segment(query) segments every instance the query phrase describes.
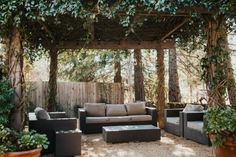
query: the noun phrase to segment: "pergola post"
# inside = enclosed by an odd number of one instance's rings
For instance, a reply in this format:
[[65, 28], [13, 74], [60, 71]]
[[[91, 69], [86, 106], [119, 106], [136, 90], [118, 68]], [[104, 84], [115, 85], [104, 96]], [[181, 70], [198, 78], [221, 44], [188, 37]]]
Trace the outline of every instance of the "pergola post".
[[179, 79], [177, 65], [177, 61], [176, 46], [175, 48], [174, 44], [172, 48], [169, 48], [169, 65], [168, 63], [169, 69], [169, 78], [168, 83], [169, 87], [168, 90], [169, 88], [168, 94], [169, 102], [181, 102], [181, 96], [179, 84]]
[[54, 46], [50, 49], [49, 53], [50, 57], [50, 68], [49, 81], [48, 85], [49, 89], [48, 106], [47, 107], [48, 111], [55, 111], [55, 108], [57, 104], [56, 105], [57, 88], [57, 80], [58, 64], [58, 49]]
[[135, 101], [145, 101], [145, 97], [144, 84], [143, 68], [142, 61], [141, 49], [135, 49], [134, 52], [134, 81], [135, 97]]
[[165, 76], [164, 69], [164, 50], [160, 43], [157, 48], [157, 62], [156, 66], [157, 70], [157, 81], [158, 79], [157, 88], [157, 95], [156, 100], [157, 104], [156, 105], [158, 113], [158, 118], [159, 126], [160, 128], [164, 128], [164, 117], [165, 99], [165, 81], [164, 74]]
[[14, 90], [14, 93], [12, 97], [11, 102], [14, 106], [12, 110], [11, 109], [10, 122], [10, 127], [15, 130], [20, 132], [23, 128], [24, 120], [24, 112], [23, 91], [24, 86], [23, 67], [23, 52], [22, 41], [20, 31], [17, 27], [13, 27], [11, 31], [11, 35], [9, 43], [9, 47], [7, 56], [8, 58], [8, 74], [11, 86]]

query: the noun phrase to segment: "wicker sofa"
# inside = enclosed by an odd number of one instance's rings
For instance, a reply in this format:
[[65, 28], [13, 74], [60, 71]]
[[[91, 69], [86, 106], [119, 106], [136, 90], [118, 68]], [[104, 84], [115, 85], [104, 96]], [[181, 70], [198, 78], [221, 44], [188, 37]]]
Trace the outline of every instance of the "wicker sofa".
[[172, 109], [165, 109], [164, 112], [164, 129], [165, 131], [175, 135], [183, 137], [183, 132], [184, 134], [183, 129], [184, 129], [183, 126], [183, 113], [182, 115], [183, 108], [174, 108]]
[[47, 149], [42, 151], [43, 154], [55, 153], [56, 139], [56, 131], [61, 131], [76, 130], [77, 128], [77, 119], [75, 118], [67, 118], [66, 113], [64, 112], [49, 112], [50, 118], [51, 119], [45, 120], [44, 119], [38, 120], [36, 117], [35, 113], [33, 112], [32, 112], [28, 114], [29, 122], [29, 130], [35, 130], [38, 132], [46, 135], [50, 143]]
[[199, 112], [183, 112], [183, 122], [184, 138], [194, 141], [201, 144], [210, 145], [211, 141], [210, 143], [209, 137], [205, 134], [203, 130], [204, 120], [204, 115], [205, 111], [201, 111]]
[[102, 132], [102, 128], [103, 126], [124, 125], [133, 125], [150, 124], [156, 126], [157, 126], [157, 112], [155, 108], [145, 107], [145, 103], [140, 103], [120, 104], [116, 104], [94, 103], [86, 103], [85, 105], [84, 103], [84, 108], [79, 108], [78, 111], [78, 116], [80, 124], [80, 128], [82, 131], [82, 133], [100, 133]]

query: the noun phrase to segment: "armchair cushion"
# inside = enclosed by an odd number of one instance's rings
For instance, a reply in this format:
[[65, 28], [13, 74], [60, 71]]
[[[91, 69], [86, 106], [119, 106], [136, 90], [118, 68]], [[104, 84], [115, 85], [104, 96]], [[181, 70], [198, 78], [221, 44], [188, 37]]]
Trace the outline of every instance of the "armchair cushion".
[[191, 121], [187, 122], [187, 127], [188, 127], [195, 130], [202, 131], [203, 131], [203, 121]]
[[97, 116], [101, 117], [105, 116], [105, 113], [106, 107], [105, 103], [85, 103], [84, 108], [85, 106], [86, 113], [87, 115], [93, 117]]
[[107, 104], [106, 107], [106, 116], [127, 116], [127, 114], [126, 109], [124, 104]]
[[175, 124], [179, 124], [180, 118], [178, 117], [167, 117], [166, 120], [168, 123]]
[[49, 120], [50, 118], [50, 116], [48, 112], [42, 108], [40, 107], [36, 107], [36, 109], [34, 111], [37, 119], [40, 120]]
[[126, 104], [126, 107], [128, 115], [145, 115], [146, 114], [145, 107], [145, 103], [141, 103], [143, 102], [139, 103], [132, 103]]

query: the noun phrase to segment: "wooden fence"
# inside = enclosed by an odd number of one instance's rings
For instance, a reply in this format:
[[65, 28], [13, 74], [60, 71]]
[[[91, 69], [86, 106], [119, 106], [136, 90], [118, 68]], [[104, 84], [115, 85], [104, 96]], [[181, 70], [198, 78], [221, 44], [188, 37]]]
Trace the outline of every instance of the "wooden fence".
[[[87, 102], [102, 102], [111, 103], [115, 104], [124, 103], [124, 91], [122, 85], [119, 83], [104, 83], [82, 82], [58, 82], [57, 85], [57, 95], [56, 100], [59, 108], [63, 109], [64, 110], [71, 115], [72, 114], [74, 113], [74, 105], [78, 106], [83, 107], [83, 104]], [[45, 108], [47, 104], [48, 96], [48, 82], [44, 82], [40, 81], [41, 82], [30, 82], [29, 85], [27, 97], [28, 102], [32, 105], [30, 106], [40, 106]]]

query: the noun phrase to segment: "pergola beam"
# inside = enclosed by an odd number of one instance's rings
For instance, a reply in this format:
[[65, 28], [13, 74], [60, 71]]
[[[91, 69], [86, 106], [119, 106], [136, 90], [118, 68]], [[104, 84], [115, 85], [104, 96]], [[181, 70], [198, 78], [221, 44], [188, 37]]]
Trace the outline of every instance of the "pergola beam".
[[[124, 41], [126, 40], [118, 42], [110, 41], [92, 41], [88, 43], [84, 42], [75, 42], [71, 41], [71, 42], [66, 41], [60, 42], [56, 46], [56, 48], [61, 49], [79, 49], [83, 48], [94, 49], [154, 49], [160, 45], [160, 42], [156, 41], [139, 41], [141, 42], [135, 41]], [[169, 40], [167, 41], [162, 41], [161, 44], [163, 48], [170, 48], [174, 46], [174, 45], [173, 41]]]
[[170, 31], [165, 35], [161, 38], [161, 42], [162, 41], [164, 40], [177, 30], [185, 24], [189, 19], [188, 17], [187, 19], [186, 19], [183, 21], [173, 29]]

